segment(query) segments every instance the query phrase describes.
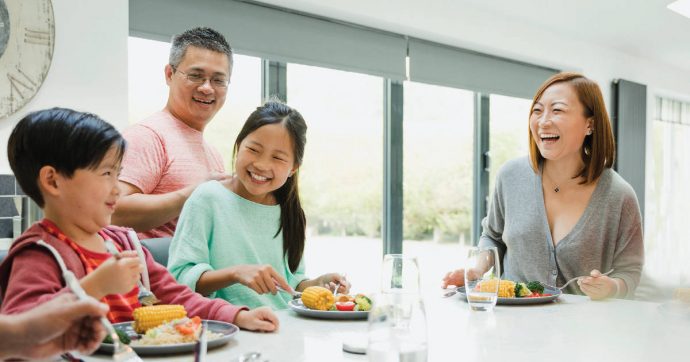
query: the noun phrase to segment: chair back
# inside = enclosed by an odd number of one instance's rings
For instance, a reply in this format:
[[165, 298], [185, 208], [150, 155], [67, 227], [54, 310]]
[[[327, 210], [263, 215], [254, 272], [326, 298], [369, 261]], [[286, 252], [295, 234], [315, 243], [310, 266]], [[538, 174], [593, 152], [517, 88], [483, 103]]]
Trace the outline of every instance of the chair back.
[[159, 238], [145, 239], [141, 240], [142, 246], [149, 250], [153, 257], [155, 261], [164, 266], [167, 266], [168, 259], [169, 253], [169, 248], [171, 243], [172, 237], [165, 237], [163, 238]]

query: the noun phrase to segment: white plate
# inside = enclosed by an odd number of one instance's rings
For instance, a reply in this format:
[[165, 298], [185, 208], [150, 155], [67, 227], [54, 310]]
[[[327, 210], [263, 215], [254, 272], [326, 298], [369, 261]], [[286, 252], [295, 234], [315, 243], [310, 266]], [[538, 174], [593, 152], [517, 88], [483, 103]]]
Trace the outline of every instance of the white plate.
[[[164, 355], [185, 352], [193, 352], [196, 342], [185, 343], [165, 345], [145, 346], [138, 346], [130, 345], [138, 355]], [[239, 328], [233, 324], [219, 321], [208, 320], [207, 323], [207, 330], [213, 332], [223, 335], [217, 339], [209, 340], [206, 348], [210, 349], [224, 345], [239, 331]], [[132, 326], [132, 322], [117, 323], [113, 325], [115, 328], [123, 331], [131, 336], [137, 335]], [[113, 344], [107, 343], [102, 343], [97, 352], [109, 354], [113, 354]]]
[[288, 304], [289, 307], [298, 314], [303, 316], [324, 319], [367, 319], [369, 311], [323, 311], [310, 309], [304, 306], [301, 300], [293, 299]]
[[[523, 298], [498, 298], [497, 304], [510, 305], [518, 305], [541, 304], [551, 302], [558, 298], [562, 293], [560, 290], [547, 287], [546, 286], [543, 293], [552, 294], [551, 296]], [[462, 300], [467, 301], [467, 297], [465, 291], [465, 286], [456, 288]]]

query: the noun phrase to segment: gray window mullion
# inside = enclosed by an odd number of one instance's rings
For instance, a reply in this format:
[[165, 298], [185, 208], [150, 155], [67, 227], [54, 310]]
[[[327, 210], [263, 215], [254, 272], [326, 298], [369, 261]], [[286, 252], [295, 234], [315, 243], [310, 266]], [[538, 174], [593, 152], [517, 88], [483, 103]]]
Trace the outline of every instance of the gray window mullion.
[[473, 245], [477, 244], [482, 231], [481, 223], [482, 219], [486, 216], [488, 207], [489, 186], [490, 154], [489, 134], [490, 122], [490, 99], [489, 94], [475, 93], [474, 141], [474, 158], [473, 207], [472, 234], [471, 238]]
[[383, 183], [383, 219], [382, 228], [383, 254], [402, 253], [403, 217], [403, 86], [402, 82], [384, 78], [384, 141], [383, 164], [384, 168]]
[[262, 59], [262, 99], [267, 100], [274, 96], [278, 97], [282, 101], [287, 102], [287, 95], [286, 84], [287, 80], [286, 69], [286, 63], [267, 60], [268, 59]]

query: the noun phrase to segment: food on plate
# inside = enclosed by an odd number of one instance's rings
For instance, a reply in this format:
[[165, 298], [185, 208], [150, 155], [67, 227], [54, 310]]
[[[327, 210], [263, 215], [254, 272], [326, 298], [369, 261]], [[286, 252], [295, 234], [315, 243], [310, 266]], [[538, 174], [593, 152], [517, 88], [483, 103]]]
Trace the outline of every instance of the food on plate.
[[[120, 342], [124, 343], [125, 344], [130, 344], [131, 340], [128, 334], [124, 331], [120, 329], [116, 328], [115, 331], [117, 334], [119, 338]], [[113, 344], [112, 336], [109, 334], [104, 338], [103, 343]]]
[[338, 311], [353, 311], [356, 305], [354, 302], [350, 301], [345, 301], [343, 302], [337, 302], [336, 301], [335, 306]]
[[326, 288], [318, 286], [312, 286], [303, 290], [301, 297], [303, 304], [308, 308], [318, 310], [326, 311], [333, 307], [335, 303], [335, 299], [333, 293]]
[[159, 326], [166, 322], [179, 319], [187, 316], [187, 313], [182, 305], [155, 305], [136, 308], [133, 312], [133, 317], [134, 321], [133, 326], [134, 330], [138, 333], [145, 333], [151, 329]]
[[346, 294], [339, 294], [335, 297], [332, 292], [326, 288], [320, 287], [307, 287], [302, 293], [302, 302], [304, 306], [310, 309], [325, 311], [338, 311], [342, 312], [357, 311], [370, 311], [372, 303], [370, 298], [363, 294], [358, 294], [354, 297]]
[[507, 280], [490, 279], [488, 280], [483, 280], [475, 286], [475, 290], [482, 292], [492, 292], [496, 289], [496, 285], [498, 282], [498, 298], [529, 298], [551, 296], [551, 294], [544, 294], [544, 287], [540, 282], [534, 281], [526, 283]]
[[[169, 321], [154, 328], [149, 329], [139, 340], [132, 341], [131, 345], [136, 346], [142, 346], [163, 345], [195, 342], [199, 339], [201, 330], [201, 319], [197, 316], [192, 318], [185, 317]], [[213, 340], [221, 337], [222, 334], [209, 331], [206, 331], [207, 340]]]
[[356, 311], [368, 311], [371, 309], [372, 303], [371, 299], [366, 296], [367, 295], [361, 294], [357, 294], [354, 299], [354, 301], [356, 305], [354, 309]]

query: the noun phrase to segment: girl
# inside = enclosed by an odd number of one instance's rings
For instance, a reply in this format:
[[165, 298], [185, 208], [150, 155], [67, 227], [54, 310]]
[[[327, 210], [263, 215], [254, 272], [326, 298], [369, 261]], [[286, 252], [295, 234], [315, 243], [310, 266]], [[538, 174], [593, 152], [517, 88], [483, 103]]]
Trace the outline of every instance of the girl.
[[[615, 158], [615, 143], [601, 91], [595, 82], [577, 73], [559, 73], [548, 79], [540, 88], [534, 97], [529, 119], [530, 157], [513, 160], [504, 165], [498, 175], [493, 198], [487, 217], [482, 221], [483, 231], [479, 246], [495, 246], [499, 249], [505, 276], [509, 279], [523, 282], [537, 280], [550, 285], [559, 285], [574, 277], [585, 276], [567, 288], [565, 292], [589, 295], [593, 299], [633, 297], [640, 278], [644, 256], [640, 208], [633, 188], [611, 168]], [[463, 269], [446, 274], [443, 284], [463, 285]], [[611, 275], [605, 276], [601, 272], [615, 269]]]
[[269, 101], [254, 111], [246, 121], [235, 142], [233, 156], [235, 163], [235, 177], [226, 181], [209, 181], [199, 186], [185, 204], [170, 249], [169, 270], [180, 282], [203, 294], [250, 306], [266, 305], [278, 309], [284, 309], [292, 298], [288, 293], [278, 294], [276, 285], [289, 292], [316, 285], [324, 286], [332, 290], [339, 284], [339, 291], [346, 293], [349, 289], [349, 282], [339, 274], [326, 274], [311, 280], [304, 276], [303, 256], [306, 220], [300, 202], [298, 190], [298, 170], [303, 158], [307, 127], [299, 112], [280, 102]]

